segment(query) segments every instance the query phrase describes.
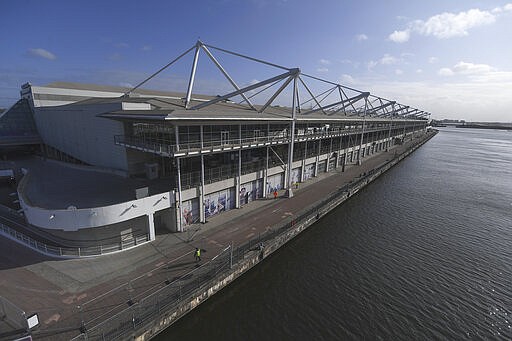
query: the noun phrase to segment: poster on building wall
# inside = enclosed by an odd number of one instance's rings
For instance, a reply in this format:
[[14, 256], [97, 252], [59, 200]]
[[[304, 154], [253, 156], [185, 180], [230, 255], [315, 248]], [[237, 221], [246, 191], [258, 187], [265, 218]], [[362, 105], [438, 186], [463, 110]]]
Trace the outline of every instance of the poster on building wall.
[[318, 167], [318, 173], [325, 173], [326, 169], [327, 162], [326, 160], [322, 160], [324, 161], [319, 162]]
[[282, 189], [283, 187], [283, 173], [282, 173], [271, 176], [270, 175], [267, 179], [266, 189], [267, 193], [273, 193], [274, 191], [278, 191]]
[[239, 197], [240, 201], [240, 205], [244, 205], [248, 203], [249, 203], [252, 191], [252, 182], [250, 182], [248, 183], [243, 184], [240, 186]]
[[299, 168], [292, 169], [291, 174], [291, 182], [292, 184], [300, 182], [301, 178], [301, 167], [297, 167]]
[[199, 200], [197, 199], [193, 199], [186, 201], [182, 202], [182, 224], [186, 226], [186, 225], [190, 225], [198, 221], [199, 221]]
[[329, 160], [329, 171], [333, 170], [336, 166], [336, 156], [332, 156]]
[[251, 201], [253, 201], [262, 197], [263, 189], [263, 181], [264, 180], [261, 179], [243, 184], [240, 187], [239, 198], [240, 196], [240, 205], [244, 205], [250, 202]]
[[343, 165], [345, 161], [344, 161], [346, 156], [345, 154], [341, 154], [338, 160], [338, 166], [339, 166]]
[[314, 177], [315, 167], [315, 163], [310, 164], [305, 166], [304, 176], [304, 180], [306, 180], [310, 179]]
[[230, 210], [233, 207], [231, 191], [229, 189], [209, 194], [205, 196], [204, 202], [205, 216], [207, 218], [217, 214], [221, 212]]

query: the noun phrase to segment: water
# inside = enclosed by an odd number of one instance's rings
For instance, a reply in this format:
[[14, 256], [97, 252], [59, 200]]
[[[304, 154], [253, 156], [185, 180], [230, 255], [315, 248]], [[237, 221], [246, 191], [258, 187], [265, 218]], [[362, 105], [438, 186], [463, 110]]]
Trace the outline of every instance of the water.
[[361, 339], [374, 340], [493, 339], [512, 339], [512, 132], [447, 128], [412, 155], [279, 251], [160, 335], [156, 340], [334, 340]]

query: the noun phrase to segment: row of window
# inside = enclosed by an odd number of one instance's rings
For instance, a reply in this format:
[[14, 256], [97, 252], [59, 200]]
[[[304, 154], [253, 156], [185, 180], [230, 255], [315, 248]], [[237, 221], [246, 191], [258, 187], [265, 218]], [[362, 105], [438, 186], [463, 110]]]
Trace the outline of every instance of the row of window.
[[[203, 142], [207, 147], [212, 142], [216, 145], [221, 145], [238, 144], [240, 140], [245, 141], [258, 141], [263, 139], [284, 137], [288, 136], [289, 124], [252, 124], [250, 125], [207, 125], [203, 126]], [[133, 123], [133, 135], [167, 144], [176, 144], [175, 127], [162, 124]], [[296, 124], [296, 136], [304, 136], [316, 134], [335, 134], [350, 129], [362, 129], [362, 124], [354, 125], [351, 123], [343, 124], [317, 124], [313, 126], [305, 124]], [[200, 144], [201, 138], [199, 126], [179, 126], [178, 131], [180, 144], [195, 143]], [[370, 131], [374, 129], [384, 129], [390, 125], [382, 123], [366, 123], [365, 130]], [[394, 126], [395, 128], [400, 127], [398, 121]]]

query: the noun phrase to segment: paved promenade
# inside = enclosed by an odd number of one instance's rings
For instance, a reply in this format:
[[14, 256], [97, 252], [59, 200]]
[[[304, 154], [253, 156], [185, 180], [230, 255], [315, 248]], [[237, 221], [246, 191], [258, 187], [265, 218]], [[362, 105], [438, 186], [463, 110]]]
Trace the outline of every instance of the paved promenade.
[[363, 159], [361, 165], [348, 165], [342, 174], [340, 167], [334, 171], [326, 173], [299, 185], [292, 199], [284, 198], [282, 191], [277, 199], [259, 199], [240, 209], [235, 209], [210, 218], [206, 224], [192, 225], [187, 232], [158, 235], [156, 241], [121, 253], [86, 259], [57, 260], [42, 256], [0, 236], [0, 294], [23, 309], [28, 315], [35, 312], [39, 314], [41, 325], [32, 335], [37, 340], [68, 340], [79, 334], [79, 328], [83, 320], [86, 326], [91, 326], [112, 314], [119, 311], [165, 285], [165, 281], [177, 278], [197, 267], [192, 253], [197, 246], [203, 249], [203, 262], [209, 260], [230, 244], [239, 245], [265, 231], [271, 226], [291, 217], [311, 204], [324, 198], [329, 193], [375, 168], [419, 142], [419, 137], [400, 146], [395, 146], [388, 152], [379, 152]]

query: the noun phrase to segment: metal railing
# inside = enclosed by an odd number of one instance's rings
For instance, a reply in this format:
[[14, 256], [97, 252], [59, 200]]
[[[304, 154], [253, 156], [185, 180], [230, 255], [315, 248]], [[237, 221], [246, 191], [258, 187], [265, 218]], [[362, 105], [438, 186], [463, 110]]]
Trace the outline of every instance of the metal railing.
[[0, 222], [0, 233], [46, 255], [62, 257], [85, 257], [102, 255], [119, 251], [139, 245], [149, 241], [149, 234], [145, 233], [141, 234], [133, 235], [133, 237], [125, 240], [121, 239], [119, 242], [113, 243], [101, 244], [92, 246], [78, 247], [70, 247], [50, 245], [39, 241], [32, 238]]
[[[186, 142], [178, 144], [171, 144], [166, 140], [162, 140], [154, 138], [141, 136], [115, 135], [114, 140], [116, 145], [122, 145], [128, 147], [133, 147], [147, 151], [150, 151], [161, 155], [170, 156], [178, 152], [192, 152], [204, 149], [221, 148], [250, 145], [265, 143], [289, 143], [290, 137], [280, 132], [280, 134], [257, 137], [239, 138], [212, 140], [207, 140], [203, 141], [203, 148], [199, 141]], [[349, 129], [345, 130], [340, 130], [331, 132], [327, 131], [303, 134], [297, 134], [294, 141], [299, 141], [303, 139], [319, 139], [329, 137], [336, 137], [350, 135], [356, 135], [361, 133], [363, 129]], [[387, 128], [367, 128], [363, 131], [367, 133], [386, 130]]]

